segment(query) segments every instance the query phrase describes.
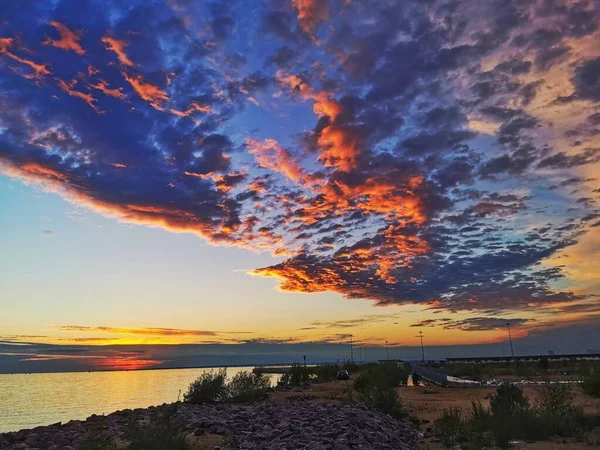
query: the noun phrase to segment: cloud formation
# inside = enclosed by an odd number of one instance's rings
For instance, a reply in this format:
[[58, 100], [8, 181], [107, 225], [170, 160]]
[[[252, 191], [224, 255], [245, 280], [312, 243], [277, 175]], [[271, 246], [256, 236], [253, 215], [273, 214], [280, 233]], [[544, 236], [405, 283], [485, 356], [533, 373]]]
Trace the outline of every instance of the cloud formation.
[[600, 162], [599, 8], [593, 0], [573, 2], [506, 1], [332, 1], [290, 0], [277, 5], [258, 0], [257, 7], [236, 3], [134, 1], [125, 8], [117, 2], [79, 2], [76, 15], [71, 0], [58, 0], [50, 9], [31, 2], [32, 20], [25, 20], [10, 3], [0, 6], [5, 21], [0, 28], [0, 165], [3, 172], [121, 221], [196, 234], [214, 244], [236, 246], [273, 254], [272, 262], [251, 271], [255, 275], [278, 278], [280, 290], [309, 293], [331, 291], [349, 298], [367, 299], [381, 306], [416, 303], [435, 311], [465, 311], [475, 315], [469, 322], [451, 324], [463, 330], [493, 329], [491, 318], [513, 311], [584, 302], [594, 293], [569, 280], [569, 268], [557, 262], [589, 234], [598, 232], [598, 183], [594, 174]]

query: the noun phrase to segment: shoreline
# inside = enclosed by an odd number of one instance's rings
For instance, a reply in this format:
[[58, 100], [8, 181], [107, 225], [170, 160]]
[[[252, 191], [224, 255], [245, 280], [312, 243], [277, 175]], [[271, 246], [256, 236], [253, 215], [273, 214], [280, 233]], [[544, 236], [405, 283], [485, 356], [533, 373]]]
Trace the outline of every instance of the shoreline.
[[267, 400], [254, 403], [232, 403], [195, 405], [179, 402], [146, 408], [117, 411], [105, 416], [92, 415], [83, 421], [76, 420], [7, 433], [0, 433], [0, 450], [11, 450], [33, 448], [48, 450], [67, 450], [76, 449], [98, 438], [99, 429], [104, 439], [108, 439], [115, 444], [115, 448], [126, 448], [131, 438], [127, 431], [134, 425], [150, 426], [161, 421], [171, 413], [182, 426], [182, 432], [192, 449], [198, 450], [229, 449], [228, 443], [235, 439], [239, 448], [250, 450], [291, 448], [298, 449], [333, 449], [348, 450], [352, 448], [375, 448], [385, 450], [417, 450], [418, 433], [410, 425], [373, 410], [360, 403], [317, 403], [301, 397], [282, 403]]

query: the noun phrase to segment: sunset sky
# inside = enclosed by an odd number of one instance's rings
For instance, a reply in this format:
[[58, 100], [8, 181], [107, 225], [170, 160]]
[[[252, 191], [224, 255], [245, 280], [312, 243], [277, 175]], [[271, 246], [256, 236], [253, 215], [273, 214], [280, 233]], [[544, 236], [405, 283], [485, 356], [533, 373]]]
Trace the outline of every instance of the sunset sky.
[[326, 0], [121, 0], [1, 1], [0, 7], [0, 371], [33, 369], [48, 361], [59, 367], [127, 368], [217, 363], [203, 354], [220, 355], [219, 364], [282, 359], [313, 349], [323, 361], [343, 354], [351, 335], [356, 344], [379, 352], [386, 342], [397, 349], [419, 345], [416, 335], [422, 330], [429, 346], [480, 346], [501, 355], [507, 338], [506, 322], [527, 351], [544, 353], [550, 348], [579, 353], [600, 345], [600, 4], [595, 0]]

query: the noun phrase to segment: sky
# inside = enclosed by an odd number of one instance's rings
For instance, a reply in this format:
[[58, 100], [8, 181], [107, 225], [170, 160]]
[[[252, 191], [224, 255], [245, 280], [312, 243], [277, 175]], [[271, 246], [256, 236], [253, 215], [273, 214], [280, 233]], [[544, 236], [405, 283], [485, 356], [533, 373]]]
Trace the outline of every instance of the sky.
[[317, 361], [347, 358], [349, 340], [381, 358], [386, 344], [399, 356], [419, 356], [419, 331], [436, 357], [474, 353], [501, 354], [507, 351], [508, 326], [522, 353], [581, 352], [600, 347], [600, 6], [597, 0], [404, 0], [233, 0], [228, 2], [187, 0], [24, 0], [0, 5], [0, 372], [84, 369], [113, 369], [289, 361], [308, 352]]

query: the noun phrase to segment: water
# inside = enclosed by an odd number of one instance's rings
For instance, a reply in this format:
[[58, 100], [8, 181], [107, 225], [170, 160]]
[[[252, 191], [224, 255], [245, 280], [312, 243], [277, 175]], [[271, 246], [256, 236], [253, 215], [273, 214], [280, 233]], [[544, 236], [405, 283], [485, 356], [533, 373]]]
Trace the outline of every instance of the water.
[[[146, 407], [177, 401], [181, 389], [181, 398], [191, 382], [208, 369], [173, 369], [171, 370], [148, 370], [138, 371], [74, 373], [14, 374], [0, 375], [0, 432], [12, 431], [76, 419], [83, 420], [93, 414], [107, 414], [121, 409]], [[251, 370], [251, 367], [227, 368], [228, 377], [242, 370]], [[271, 379], [274, 383], [278, 376], [274, 374]]]

